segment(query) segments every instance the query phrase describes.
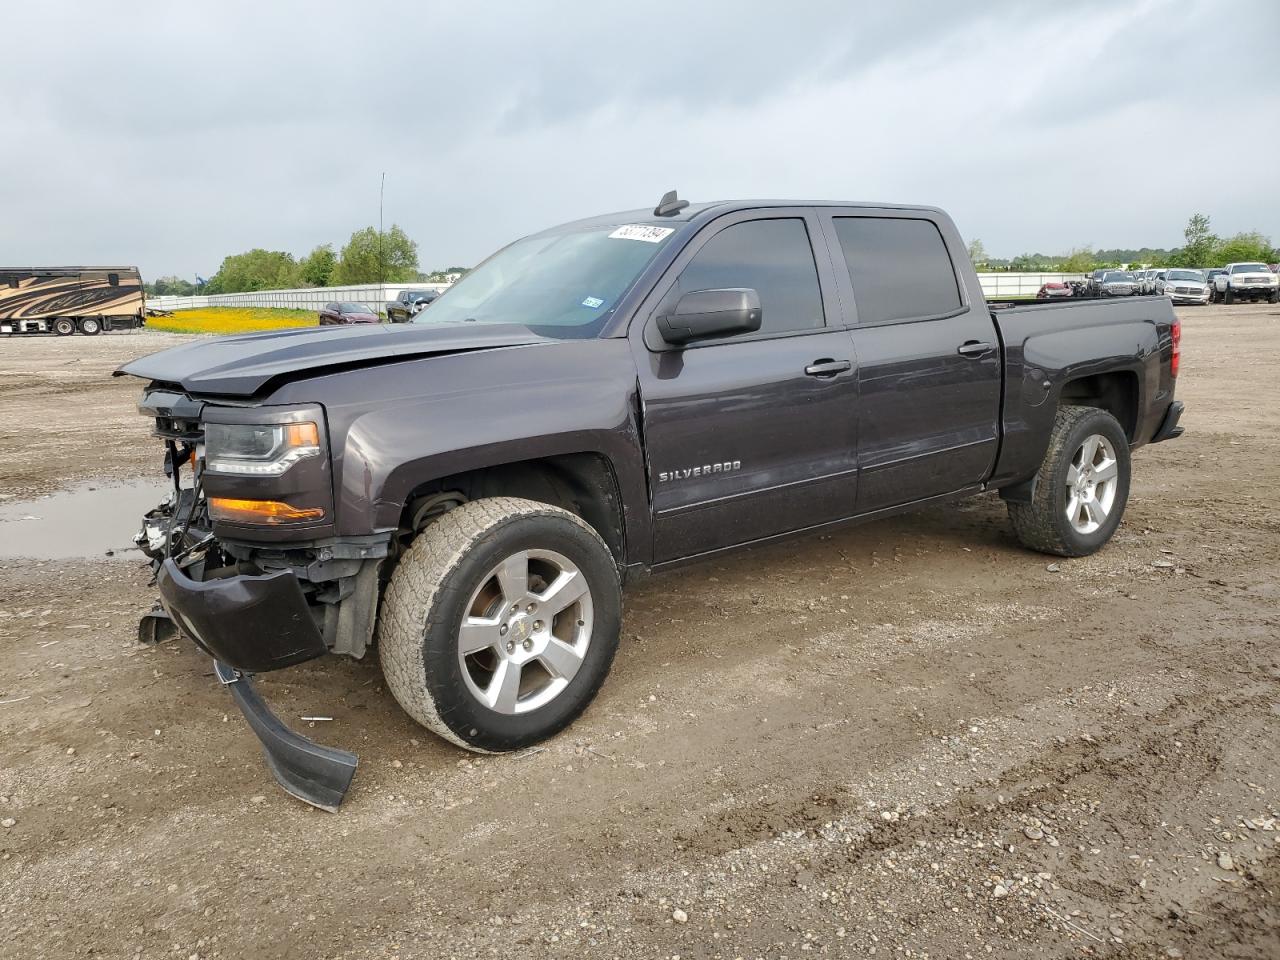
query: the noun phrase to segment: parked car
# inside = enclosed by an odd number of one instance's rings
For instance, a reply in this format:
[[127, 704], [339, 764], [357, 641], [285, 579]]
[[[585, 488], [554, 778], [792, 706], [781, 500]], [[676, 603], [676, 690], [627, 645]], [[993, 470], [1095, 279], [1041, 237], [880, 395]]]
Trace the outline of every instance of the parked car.
[[1237, 299], [1244, 298], [1254, 301], [1265, 299], [1273, 303], [1280, 302], [1280, 279], [1266, 264], [1258, 262], [1228, 263], [1223, 271], [1214, 277], [1213, 300], [1230, 304]]
[[1073, 294], [1073, 288], [1066, 282], [1047, 282], [1042, 285], [1037, 293], [1037, 299], [1049, 299], [1071, 297]]
[[367, 305], [349, 302], [331, 302], [324, 305], [319, 312], [319, 325], [359, 324], [380, 323], [381, 319], [377, 312]]
[[439, 294], [433, 290], [403, 290], [396, 299], [387, 303], [386, 308], [387, 318], [390, 322], [400, 323], [409, 321], [437, 298]]
[[360, 658], [376, 647], [389, 690], [413, 719], [457, 746], [488, 752], [519, 750], [561, 731], [583, 712], [604, 682], [619, 642], [623, 583], [727, 550], [998, 490], [1023, 545], [1056, 556], [1085, 556], [1102, 548], [1120, 525], [1131, 485], [1131, 450], [1180, 435], [1180, 326], [1167, 298], [987, 302], [954, 222], [938, 208], [757, 201], [689, 205], [670, 194], [657, 207], [574, 222], [513, 242], [457, 282], [447, 296], [403, 326], [287, 330], [193, 342], [127, 363], [116, 372], [147, 380], [140, 405], [167, 446], [175, 491], [145, 518], [136, 542], [152, 561], [162, 605], [182, 634], [215, 658], [215, 670], [263, 743], [272, 772], [289, 792], [330, 810], [343, 800], [357, 758], [297, 736], [269, 711], [249, 676], [331, 653]]
[[1123, 271], [1107, 270], [1095, 282], [1095, 295], [1105, 297], [1129, 296], [1138, 293], [1137, 283], [1132, 274]]
[[1170, 297], [1173, 302], [1208, 304], [1210, 288], [1203, 272], [1196, 270], [1176, 268], [1161, 272], [1165, 275], [1158, 281], [1157, 293]]

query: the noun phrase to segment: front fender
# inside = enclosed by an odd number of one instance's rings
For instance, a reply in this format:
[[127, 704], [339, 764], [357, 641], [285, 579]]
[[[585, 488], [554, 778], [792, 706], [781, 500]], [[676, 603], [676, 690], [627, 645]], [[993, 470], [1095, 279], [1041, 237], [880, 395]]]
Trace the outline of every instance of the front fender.
[[648, 542], [647, 490], [637, 417], [636, 372], [626, 341], [618, 338], [559, 342], [433, 357], [369, 370], [332, 375], [315, 391], [325, 396], [334, 458], [335, 511], [339, 535], [357, 535], [397, 529], [406, 502], [415, 489], [437, 478], [493, 466], [572, 453], [598, 453], [611, 463], [622, 499], [626, 542], [634, 549]]

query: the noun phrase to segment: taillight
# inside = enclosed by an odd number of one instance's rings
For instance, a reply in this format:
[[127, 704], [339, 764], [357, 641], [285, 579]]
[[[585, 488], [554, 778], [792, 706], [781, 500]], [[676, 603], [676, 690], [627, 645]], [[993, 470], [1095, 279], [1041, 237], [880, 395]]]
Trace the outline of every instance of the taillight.
[[1179, 372], [1180, 358], [1181, 320], [1175, 319], [1171, 330], [1172, 338], [1171, 376], [1176, 378]]

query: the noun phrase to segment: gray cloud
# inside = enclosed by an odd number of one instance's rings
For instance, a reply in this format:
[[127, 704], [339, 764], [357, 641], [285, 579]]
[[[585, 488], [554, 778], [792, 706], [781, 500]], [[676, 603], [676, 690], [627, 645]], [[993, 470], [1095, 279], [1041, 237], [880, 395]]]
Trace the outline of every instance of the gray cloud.
[[0, 92], [7, 114], [0, 160], [0, 263], [137, 262], [147, 275], [212, 273], [224, 255], [260, 245], [303, 253], [376, 220], [379, 173], [387, 171], [387, 216], [418, 240], [424, 266], [474, 261], [516, 235], [589, 213], [650, 204], [671, 185], [692, 198], [775, 196], [915, 201], [942, 204], [995, 254], [1078, 245], [1176, 244], [1189, 213], [1207, 211], [1219, 233], [1255, 228], [1280, 234], [1280, 193], [1271, 181], [1280, 91], [1273, 22], [1246, 32], [1215, 30], [1216, 4], [1179, 2], [1032, 4], [876, 3], [664, 3], [285, 4], [232, 2], [201, 6], [167, 3], [25, 4], [6, 11], [7, 56], [0, 62]]

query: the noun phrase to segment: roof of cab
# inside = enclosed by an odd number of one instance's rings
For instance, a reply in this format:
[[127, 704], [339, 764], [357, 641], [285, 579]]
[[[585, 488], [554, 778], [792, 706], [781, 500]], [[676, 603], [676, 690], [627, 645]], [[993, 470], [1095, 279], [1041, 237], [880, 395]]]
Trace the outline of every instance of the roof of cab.
[[564, 223], [548, 229], [583, 228], [631, 223], [642, 224], [685, 224], [695, 220], [707, 219], [704, 215], [720, 215], [747, 210], [783, 207], [832, 207], [895, 210], [932, 213], [946, 216], [939, 207], [894, 203], [791, 200], [781, 199], [754, 199], [692, 203], [675, 213], [663, 216], [655, 215], [653, 208], [643, 208], [603, 214]]

